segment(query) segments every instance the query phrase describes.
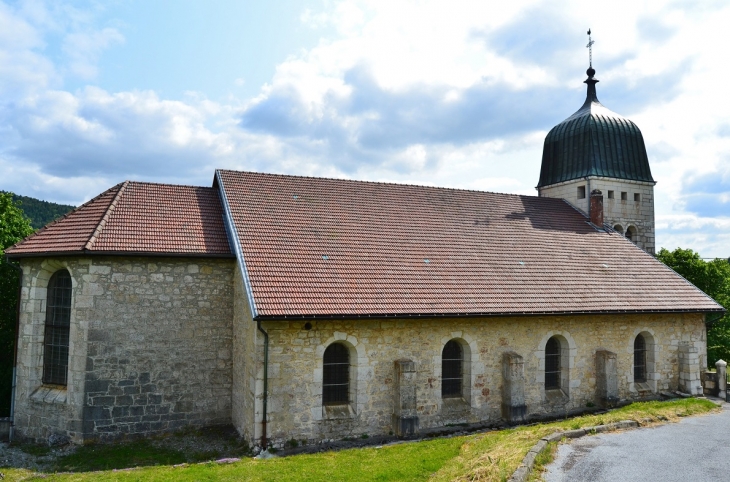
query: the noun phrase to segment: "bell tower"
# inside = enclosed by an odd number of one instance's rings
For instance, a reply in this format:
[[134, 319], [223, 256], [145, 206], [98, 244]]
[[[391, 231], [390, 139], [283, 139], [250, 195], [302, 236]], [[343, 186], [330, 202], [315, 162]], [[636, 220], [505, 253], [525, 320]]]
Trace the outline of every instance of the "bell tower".
[[537, 187], [539, 196], [562, 198], [589, 216], [591, 193], [599, 189], [603, 197], [603, 222], [651, 254], [655, 253], [654, 182], [650, 169], [643, 137], [638, 127], [630, 120], [609, 110], [598, 101], [596, 90], [597, 79], [592, 64], [592, 39], [588, 30], [589, 42], [587, 46], [591, 52], [591, 60], [587, 72], [587, 97], [581, 108], [568, 118], [551, 129], [545, 139], [539, 183]]

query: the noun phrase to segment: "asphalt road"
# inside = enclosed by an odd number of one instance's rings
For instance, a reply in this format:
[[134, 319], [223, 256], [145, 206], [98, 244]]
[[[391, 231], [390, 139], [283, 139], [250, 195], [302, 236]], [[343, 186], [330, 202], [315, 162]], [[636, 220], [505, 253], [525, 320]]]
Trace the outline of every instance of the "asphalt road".
[[560, 445], [555, 461], [548, 466], [543, 479], [549, 482], [563, 482], [639, 481], [643, 482], [658, 481], [668, 482], [677, 481], [730, 481], [730, 404], [724, 403], [722, 413], [687, 418], [680, 421], [652, 428], [643, 428], [622, 432], [585, 436], [570, 443]]

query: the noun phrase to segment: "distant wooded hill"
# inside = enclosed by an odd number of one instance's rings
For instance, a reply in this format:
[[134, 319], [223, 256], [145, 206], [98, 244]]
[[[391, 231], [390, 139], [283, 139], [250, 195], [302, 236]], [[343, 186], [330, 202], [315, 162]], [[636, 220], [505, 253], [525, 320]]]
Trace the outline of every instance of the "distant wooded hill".
[[31, 220], [31, 224], [34, 229], [38, 229], [53, 221], [74, 209], [76, 206], [58, 204], [11, 193], [14, 202], [19, 203], [26, 216]]

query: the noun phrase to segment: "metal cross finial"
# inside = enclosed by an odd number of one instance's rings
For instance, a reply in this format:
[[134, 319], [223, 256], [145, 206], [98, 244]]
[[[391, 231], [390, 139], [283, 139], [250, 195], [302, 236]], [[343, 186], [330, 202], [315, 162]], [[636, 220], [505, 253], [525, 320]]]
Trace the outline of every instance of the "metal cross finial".
[[587, 45], [586, 46], [589, 50], [589, 67], [592, 68], [592, 45], [596, 42], [591, 39], [591, 31], [590, 29], [586, 32], [589, 37], [589, 41]]

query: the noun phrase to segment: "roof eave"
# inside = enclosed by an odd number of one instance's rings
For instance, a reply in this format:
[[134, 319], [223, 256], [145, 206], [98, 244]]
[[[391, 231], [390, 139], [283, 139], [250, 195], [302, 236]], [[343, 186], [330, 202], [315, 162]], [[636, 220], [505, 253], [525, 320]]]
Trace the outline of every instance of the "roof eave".
[[545, 187], [551, 187], [580, 180], [591, 179], [613, 179], [621, 181], [627, 181], [632, 183], [656, 185], [658, 181], [652, 180], [634, 179], [624, 178], [593, 174], [587, 175], [578, 175], [556, 182], [550, 183], [538, 184], [534, 189], [539, 189]]
[[79, 250], [77, 251], [50, 251], [26, 253], [11, 253], [6, 252], [5, 256], [10, 259], [17, 259], [47, 257], [94, 256], [119, 256], [158, 257], [203, 258], [226, 258], [233, 259], [236, 257], [231, 253], [181, 253], [159, 252], [137, 251], [123, 251]]
[[265, 321], [280, 322], [296, 320], [306, 320], [361, 319], [390, 318], [463, 318], [486, 317], [518, 317], [543, 316], [590, 315], [625, 314], [661, 314], [684, 313], [727, 313], [726, 309], [719, 307], [711, 309], [690, 308], [670, 309], [626, 310], [577, 310], [543, 311], [488, 312], [468, 313], [380, 313], [358, 314], [303, 314], [281, 315], [258, 315], [254, 317], [254, 321]]

